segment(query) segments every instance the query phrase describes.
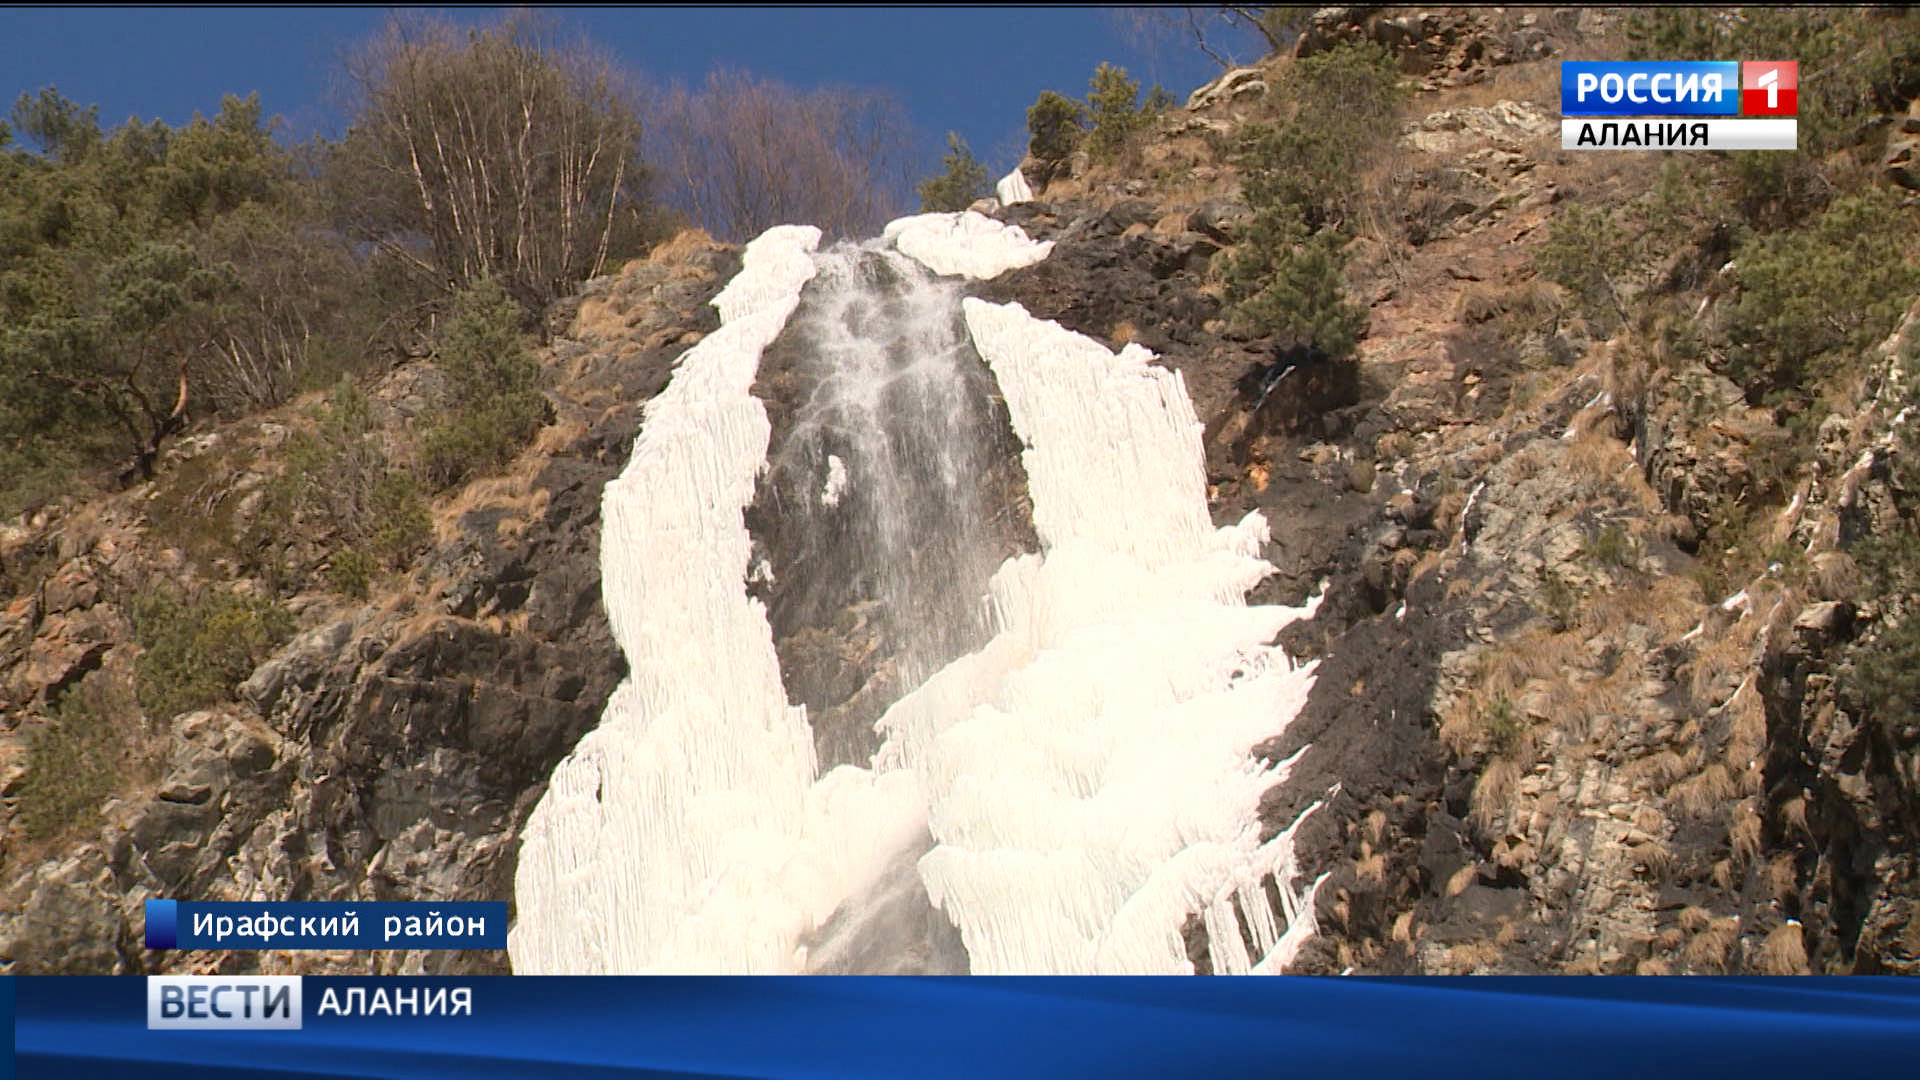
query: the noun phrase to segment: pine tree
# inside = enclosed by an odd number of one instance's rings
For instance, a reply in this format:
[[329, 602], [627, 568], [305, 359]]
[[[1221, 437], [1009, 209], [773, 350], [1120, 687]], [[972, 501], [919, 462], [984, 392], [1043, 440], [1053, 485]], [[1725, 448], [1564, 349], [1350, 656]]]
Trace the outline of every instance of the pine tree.
[[1089, 153], [1098, 158], [1110, 158], [1119, 151], [1134, 134], [1144, 126], [1146, 116], [1138, 106], [1139, 83], [1129, 77], [1126, 69], [1102, 62], [1090, 80], [1088, 100], [1093, 126], [1089, 141]]
[[943, 172], [922, 181], [917, 188], [923, 212], [963, 211], [976, 200], [986, 196], [990, 190], [987, 169], [974, 156], [964, 140], [951, 130], [947, 135], [948, 151], [943, 158]]

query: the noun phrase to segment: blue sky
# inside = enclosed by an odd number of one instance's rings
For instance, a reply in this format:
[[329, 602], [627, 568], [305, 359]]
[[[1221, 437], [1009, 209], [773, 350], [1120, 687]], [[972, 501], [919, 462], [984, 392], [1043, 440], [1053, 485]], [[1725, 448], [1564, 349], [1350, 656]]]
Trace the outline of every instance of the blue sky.
[[[1088, 77], [1102, 59], [1125, 66], [1145, 86], [1160, 81], [1180, 99], [1219, 71], [1210, 59], [1177, 34], [1143, 34], [1124, 11], [1082, 8], [669, 8], [613, 9], [555, 9], [561, 24], [613, 53], [628, 68], [651, 79], [697, 81], [718, 64], [741, 67], [803, 87], [840, 83], [890, 92], [904, 105], [930, 155], [936, 153], [947, 130], [957, 130], [996, 171], [1011, 167], [1024, 143], [1024, 109], [1043, 88], [1084, 96]], [[75, 102], [99, 105], [102, 121], [111, 127], [132, 115], [174, 123], [217, 110], [222, 94], [259, 90], [266, 112], [283, 116], [294, 134], [339, 130], [327, 93], [340, 51], [371, 34], [388, 15], [383, 8], [170, 9], [86, 8], [42, 9], [0, 8], [0, 111], [23, 93], [51, 84]], [[491, 22], [498, 9], [461, 9], [448, 13], [463, 23]], [[1254, 51], [1244, 37], [1236, 39], [1244, 60]]]

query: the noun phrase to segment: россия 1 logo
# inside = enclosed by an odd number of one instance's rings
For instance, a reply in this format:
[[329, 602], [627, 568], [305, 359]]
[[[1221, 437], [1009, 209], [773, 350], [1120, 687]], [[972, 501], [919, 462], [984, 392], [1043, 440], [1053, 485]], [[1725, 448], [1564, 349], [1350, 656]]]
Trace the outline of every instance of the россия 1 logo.
[[1797, 116], [1797, 62], [1745, 62], [1741, 64], [1742, 89], [1741, 112], [1747, 116]]
[[1688, 149], [1721, 150], [1797, 149], [1797, 63], [1792, 61], [1569, 61], [1561, 63], [1562, 149]]

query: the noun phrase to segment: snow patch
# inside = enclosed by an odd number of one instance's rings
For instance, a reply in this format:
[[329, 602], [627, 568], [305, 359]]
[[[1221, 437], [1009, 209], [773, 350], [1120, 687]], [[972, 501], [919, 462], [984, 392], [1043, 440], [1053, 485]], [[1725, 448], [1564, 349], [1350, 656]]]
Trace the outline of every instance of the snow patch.
[[1044, 260], [1052, 250], [1052, 241], [1034, 243], [1020, 227], [1002, 223], [971, 210], [962, 212], [932, 213], [897, 219], [886, 226], [883, 235], [894, 243], [896, 249], [921, 263], [937, 274], [985, 280]]
[[1031, 201], [1035, 196], [1020, 168], [1016, 168], [998, 181], [995, 187], [996, 198], [1004, 207]]

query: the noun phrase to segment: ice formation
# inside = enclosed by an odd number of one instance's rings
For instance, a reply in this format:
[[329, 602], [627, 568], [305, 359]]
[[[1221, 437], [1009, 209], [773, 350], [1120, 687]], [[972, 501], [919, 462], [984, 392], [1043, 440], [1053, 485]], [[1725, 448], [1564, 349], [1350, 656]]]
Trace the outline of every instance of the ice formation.
[[1002, 205], [1009, 206], [1030, 201], [1035, 197], [1020, 168], [1016, 168], [997, 182], [995, 189], [996, 197]]
[[[917, 865], [929, 895], [957, 925], [974, 973], [1190, 972], [1181, 928], [1194, 913], [1205, 923], [1214, 972], [1279, 972], [1312, 929], [1313, 883], [1297, 890], [1290, 829], [1262, 844], [1257, 800], [1289, 767], [1252, 761], [1248, 748], [1281, 730], [1303, 703], [1313, 678], [1268, 642], [1309, 609], [1247, 606], [1243, 596], [1271, 569], [1260, 557], [1268, 527], [1258, 515], [1215, 529], [1207, 512], [1199, 426], [1179, 376], [1133, 345], [1118, 353], [1013, 306], [963, 300], [964, 326], [1000, 386], [1023, 456], [1041, 552], [1006, 560], [987, 586], [995, 636], [898, 699], [878, 722], [886, 741], [868, 769], [844, 766], [818, 778], [804, 710], [787, 706], [765, 610], [745, 593], [751, 544], [741, 516], [768, 453], [769, 422], [751, 390], [760, 353], [785, 325], [814, 269], [818, 231], [783, 228], [749, 244], [740, 276], [716, 299], [723, 325], [683, 357], [672, 383], [651, 405], [627, 470], [607, 489], [603, 549], [607, 611], [632, 667], [599, 725], [560, 766], [527, 827], [516, 884], [519, 911], [509, 948], [517, 972], [798, 971], [807, 966], [801, 939], [930, 832], [934, 843]], [[984, 278], [1043, 259], [1050, 247], [976, 213], [903, 218], [885, 236], [933, 272]]]
[[[1207, 518], [1199, 430], [1178, 374], [1152, 365], [1137, 347], [1115, 356], [1097, 342], [1033, 318], [1018, 306], [968, 300], [963, 305], [975, 344], [998, 378], [1017, 432], [1028, 445], [1025, 462], [1043, 554], [1008, 561], [990, 587], [1001, 632], [985, 649], [950, 666], [896, 704], [880, 722], [890, 736], [877, 765], [920, 775], [936, 846], [919, 864], [931, 895], [959, 925], [975, 973], [1178, 973], [1192, 970], [1179, 931], [1188, 912], [1201, 912], [1208, 926], [1214, 971], [1244, 973], [1311, 933], [1309, 899], [1294, 894], [1290, 833], [1260, 845], [1255, 811], [1260, 793], [1284, 775], [1285, 764], [1263, 768], [1247, 752], [1297, 712], [1312, 684], [1311, 668], [1294, 669], [1269, 642], [1304, 610], [1243, 605], [1244, 592], [1272, 569], [1259, 558], [1267, 528], [1258, 514], [1216, 531]], [[1256, 947], [1252, 955], [1243, 946], [1236, 902]], [[1263, 881], [1279, 875], [1278, 913]]]
[[1006, 271], [1040, 262], [1052, 251], [1052, 241], [1034, 243], [1023, 230], [972, 211], [923, 214], [899, 219], [887, 225], [883, 234], [900, 250], [938, 274], [984, 279], [994, 277]]
[[684, 355], [670, 385], [649, 405], [628, 466], [604, 494], [603, 593], [613, 631], [632, 667], [596, 727], [559, 766], [525, 830], [516, 881], [517, 918], [508, 946], [516, 970], [524, 972], [794, 971], [793, 941], [880, 866], [919, 824], [911, 775], [847, 785], [814, 777], [813, 745], [803, 712], [787, 706], [765, 613], [743, 590], [751, 545], [741, 515], [766, 452], [770, 424], [750, 390], [761, 351], [781, 330], [813, 268], [808, 255], [820, 238], [816, 228], [788, 227], [771, 231], [747, 246], [740, 274], [715, 301], [723, 325]]

